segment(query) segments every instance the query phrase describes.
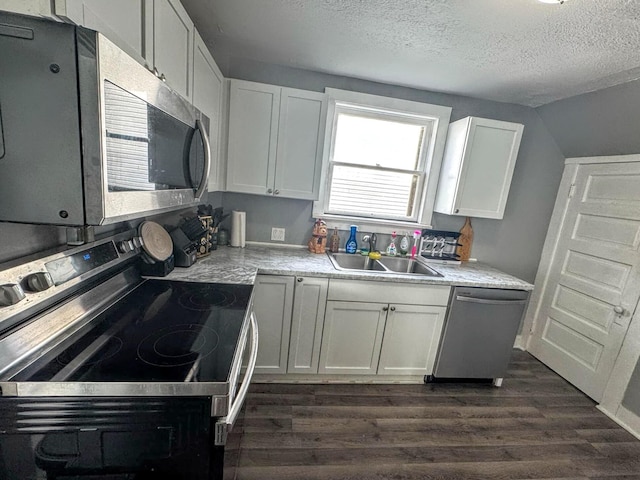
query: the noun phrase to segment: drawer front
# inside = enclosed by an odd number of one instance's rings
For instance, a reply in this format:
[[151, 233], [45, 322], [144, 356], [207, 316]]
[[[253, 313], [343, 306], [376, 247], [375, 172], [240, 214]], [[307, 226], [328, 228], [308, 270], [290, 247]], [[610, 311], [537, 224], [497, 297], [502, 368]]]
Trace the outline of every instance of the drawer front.
[[366, 281], [331, 279], [329, 283], [328, 300], [362, 302], [393, 303], [411, 305], [435, 305], [446, 306], [448, 303], [451, 287], [447, 286], [396, 283], [376, 281]]

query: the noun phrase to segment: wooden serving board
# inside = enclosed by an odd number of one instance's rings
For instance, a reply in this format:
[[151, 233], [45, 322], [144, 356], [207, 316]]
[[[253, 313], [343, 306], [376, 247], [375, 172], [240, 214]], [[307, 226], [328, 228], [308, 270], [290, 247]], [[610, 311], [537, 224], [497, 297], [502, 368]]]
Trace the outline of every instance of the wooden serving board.
[[470, 217], [466, 217], [465, 223], [460, 231], [460, 236], [458, 239], [458, 243], [461, 245], [457, 247], [457, 253], [459, 256], [461, 261], [469, 261], [470, 255], [473, 239], [473, 231], [471, 223]]

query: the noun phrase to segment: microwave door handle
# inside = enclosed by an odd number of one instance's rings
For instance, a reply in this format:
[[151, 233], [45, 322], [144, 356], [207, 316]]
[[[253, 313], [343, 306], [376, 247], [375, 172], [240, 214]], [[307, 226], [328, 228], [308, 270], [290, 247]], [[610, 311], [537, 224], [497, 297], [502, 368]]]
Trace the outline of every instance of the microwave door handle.
[[0, 159], [2, 159], [5, 155], [5, 149], [4, 136], [1, 111], [0, 109]]
[[207, 187], [208, 180], [210, 169], [210, 164], [211, 160], [210, 155], [210, 144], [208, 136], [203, 124], [200, 119], [196, 119], [196, 129], [200, 131], [203, 142], [204, 150], [204, 157], [205, 163], [203, 171], [203, 175], [198, 188], [195, 193], [195, 200], [200, 200], [203, 194]]

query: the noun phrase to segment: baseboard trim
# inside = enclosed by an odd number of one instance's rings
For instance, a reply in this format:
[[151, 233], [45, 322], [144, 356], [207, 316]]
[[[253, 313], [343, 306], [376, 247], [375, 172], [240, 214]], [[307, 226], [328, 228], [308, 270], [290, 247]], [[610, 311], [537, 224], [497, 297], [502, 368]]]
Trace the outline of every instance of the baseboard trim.
[[640, 417], [622, 406], [618, 407], [616, 414], [614, 414], [600, 405], [596, 405], [597, 409], [599, 410], [638, 439], [640, 441]]

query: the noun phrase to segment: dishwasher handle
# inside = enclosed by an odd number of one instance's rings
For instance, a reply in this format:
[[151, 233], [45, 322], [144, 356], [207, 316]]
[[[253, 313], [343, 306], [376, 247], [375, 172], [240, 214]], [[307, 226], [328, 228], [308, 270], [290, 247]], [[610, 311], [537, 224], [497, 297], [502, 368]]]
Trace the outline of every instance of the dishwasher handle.
[[490, 305], [523, 305], [527, 303], [528, 299], [516, 300], [500, 300], [471, 297], [457, 295], [455, 298], [456, 301], [474, 303]]

